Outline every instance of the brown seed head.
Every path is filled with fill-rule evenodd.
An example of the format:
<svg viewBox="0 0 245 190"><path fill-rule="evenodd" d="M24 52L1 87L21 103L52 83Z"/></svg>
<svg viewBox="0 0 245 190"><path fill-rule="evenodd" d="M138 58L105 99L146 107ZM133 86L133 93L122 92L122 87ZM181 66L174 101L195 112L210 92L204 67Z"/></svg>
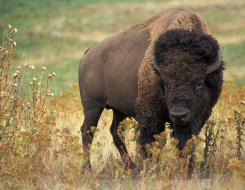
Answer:
<svg viewBox="0 0 245 190"><path fill-rule="evenodd" d="M13 32L16 33L18 32L17 28L13 28Z"/></svg>
<svg viewBox="0 0 245 190"><path fill-rule="evenodd" d="M30 66L31 70L35 70L35 66Z"/></svg>
<svg viewBox="0 0 245 190"><path fill-rule="evenodd" d="M27 62L23 65L27 68L31 67L29 66L31 65Z"/></svg>
<svg viewBox="0 0 245 190"><path fill-rule="evenodd" d="M238 113L238 108L236 107L234 107L233 110L235 113Z"/></svg>
<svg viewBox="0 0 245 190"><path fill-rule="evenodd" d="M14 73L13 76L14 79L17 78L18 74L16 73Z"/></svg>

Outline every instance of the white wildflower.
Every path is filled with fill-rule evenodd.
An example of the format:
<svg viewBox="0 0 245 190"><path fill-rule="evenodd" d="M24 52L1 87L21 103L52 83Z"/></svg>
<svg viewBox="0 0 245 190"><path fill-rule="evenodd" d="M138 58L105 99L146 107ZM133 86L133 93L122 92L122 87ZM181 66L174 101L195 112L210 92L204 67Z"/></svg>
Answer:
<svg viewBox="0 0 245 190"><path fill-rule="evenodd" d="M30 66L31 70L35 70L35 66Z"/></svg>
<svg viewBox="0 0 245 190"><path fill-rule="evenodd" d="M17 45L17 43L15 42L13 42L14 47L18 46Z"/></svg>
<svg viewBox="0 0 245 190"><path fill-rule="evenodd" d="M56 73L53 72L52 75L55 76L56 76Z"/></svg>
<svg viewBox="0 0 245 190"><path fill-rule="evenodd" d="M34 81L36 81L38 79L34 77L33 80Z"/></svg>
<svg viewBox="0 0 245 190"><path fill-rule="evenodd" d="M50 96L53 97L54 95L54 93L50 93Z"/></svg>
<svg viewBox="0 0 245 190"><path fill-rule="evenodd" d="M9 24L8 23L8 28L11 29L13 27Z"/></svg>
<svg viewBox="0 0 245 190"><path fill-rule="evenodd" d="M43 71L47 69L46 67L42 67L42 69Z"/></svg>

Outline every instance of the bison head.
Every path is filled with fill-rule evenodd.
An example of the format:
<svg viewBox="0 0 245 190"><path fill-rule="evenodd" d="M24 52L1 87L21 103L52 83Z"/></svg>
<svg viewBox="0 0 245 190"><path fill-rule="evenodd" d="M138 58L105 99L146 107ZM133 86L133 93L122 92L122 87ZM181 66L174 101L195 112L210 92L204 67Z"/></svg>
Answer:
<svg viewBox="0 0 245 190"><path fill-rule="evenodd" d="M206 34L193 31L189 31L181 29L176 29L174 30L169 30L162 34L155 43L153 61L153 65L156 75L156 83L158 88L165 100L169 113L169 117L172 122L174 130L174 137L179 140L179 148L183 149L185 142L193 136L198 134L210 115L213 107L217 101L222 89L224 63L221 59L218 42L211 36Z"/></svg>

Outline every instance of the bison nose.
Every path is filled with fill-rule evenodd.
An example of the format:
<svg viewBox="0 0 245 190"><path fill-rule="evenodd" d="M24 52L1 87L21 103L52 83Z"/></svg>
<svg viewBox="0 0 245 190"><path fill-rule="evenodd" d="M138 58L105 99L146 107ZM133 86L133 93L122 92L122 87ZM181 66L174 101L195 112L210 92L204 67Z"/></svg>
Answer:
<svg viewBox="0 0 245 190"><path fill-rule="evenodd" d="M172 121L173 122L179 125L184 125L190 121L190 114L191 116L189 109L181 107L172 107L169 111L170 118Z"/></svg>

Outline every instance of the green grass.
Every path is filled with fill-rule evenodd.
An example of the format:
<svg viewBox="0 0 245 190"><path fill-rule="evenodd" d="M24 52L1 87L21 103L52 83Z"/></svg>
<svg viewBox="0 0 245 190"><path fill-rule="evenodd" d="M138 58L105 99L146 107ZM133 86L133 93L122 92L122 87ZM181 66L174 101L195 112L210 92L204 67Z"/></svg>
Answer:
<svg viewBox="0 0 245 190"><path fill-rule="evenodd" d="M244 34L245 26L241 24L245 19L245 3L241 3L236 6L231 6L227 2L218 1L219 6L206 0L206 7L201 5L195 5L188 1L181 1L176 4L170 5L171 1L148 1L146 6L146 0L85 0L81 1L75 0L58 0L52 1L46 0L32 1L10 0L4 0L0 2L1 21L0 22L0 34L3 35L8 23L19 30L19 38L13 59L13 64L17 66L22 65L26 62L36 66L36 69L46 66L51 71L57 72L57 78L52 81L56 84L53 88L54 91L60 91L65 89L72 83L77 83L77 70L79 62L82 57L85 50L95 43L100 41L109 36L120 32L168 8L181 7L194 11L201 15L207 22L211 32L218 40L220 43L222 54L227 64L226 75L228 79L231 74L238 74L238 79L239 83L244 83L245 72L243 71L245 58L244 54L245 44L240 42ZM27 57L24 61L19 61L23 53L27 53Z"/></svg>
<svg viewBox="0 0 245 190"><path fill-rule="evenodd" d="M245 42L241 42L243 43L233 44L225 44L221 45L221 49L222 55L226 64L226 69L225 76L229 77L229 79L231 75L235 76L235 82L239 84L244 84L245 82L245 74L244 76L245 68L245 53L244 55L245 49Z"/></svg>
<svg viewBox="0 0 245 190"><path fill-rule="evenodd" d="M232 12L228 14L227 15L227 11L221 10L217 11L201 12L200 15L204 18L206 22L217 22L215 23L222 22L227 22L231 21L236 18L239 14L240 13Z"/></svg>
<svg viewBox="0 0 245 190"><path fill-rule="evenodd" d="M245 54L244 55L245 49L245 40L244 42L237 44L230 44L222 45L221 47L221 51L225 56L225 60L228 64L229 62L229 66L237 65L238 66L244 66Z"/></svg>
<svg viewBox="0 0 245 190"><path fill-rule="evenodd" d="M78 64L80 60L75 58L61 58L60 61L55 64L47 65L45 64L36 66L34 71L28 72L32 74L31 75L30 79L32 80L33 76L34 76L38 79L37 82L40 78L40 74L42 70L42 66L48 67L47 68L47 72L51 75L54 71L56 74L56 76L52 78L52 84L49 88L51 92L55 93L55 95L61 95L62 91L67 90L67 89L71 84L78 83ZM25 75L23 80L26 84L29 79L29 75L31 74L25 74ZM9 71L13 74L16 70L15 67L14 67ZM30 93L31 89L27 86L28 91L26 92ZM23 72L24 68L23 66L21 72Z"/></svg>

